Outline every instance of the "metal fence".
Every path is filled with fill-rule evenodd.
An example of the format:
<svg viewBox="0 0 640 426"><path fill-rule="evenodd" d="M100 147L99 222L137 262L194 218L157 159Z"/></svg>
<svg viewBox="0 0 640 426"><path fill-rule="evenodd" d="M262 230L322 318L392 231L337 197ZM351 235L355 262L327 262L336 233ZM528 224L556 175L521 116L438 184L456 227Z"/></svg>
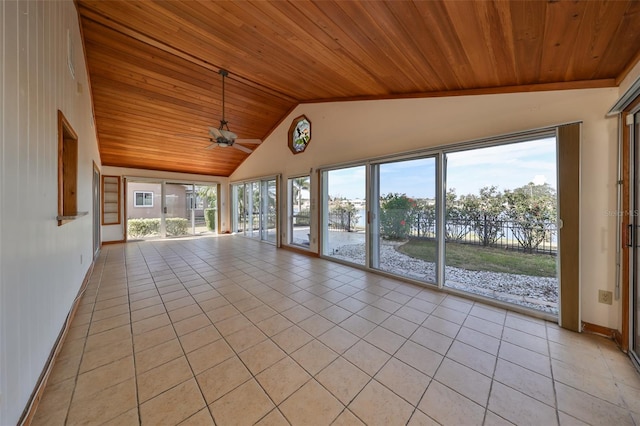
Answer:
<svg viewBox="0 0 640 426"><path fill-rule="evenodd" d="M501 220L489 221L483 219L479 220L448 220L445 224L446 241L522 251L532 253L557 254L557 227L555 222L542 222L533 224L509 220ZM428 230L432 237L436 235L433 227ZM411 233L417 237L417 228Z"/></svg>
<svg viewBox="0 0 640 426"><path fill-rule="evenodd" d="M328 229L335 231L342 231L351 232L356 230L356 226L360 217L360 215L356 212L345 211L343 212L332 212L328 214Z"/></svg>
<svg viewBox="0 0 640 426"><path fill-rule="evenodd" d="M548 222L531 224L510 220L490 220L485 218L478 220L447 220L445 224L446 241L527 252L543 254L557 254L557 227L555 222ZM328 229L334 231L343 231L350 232L355 231L359 215L353 212L343 212L328 214ZM408 238L436 239L436 221L415 221L409 225Z"/></svg>

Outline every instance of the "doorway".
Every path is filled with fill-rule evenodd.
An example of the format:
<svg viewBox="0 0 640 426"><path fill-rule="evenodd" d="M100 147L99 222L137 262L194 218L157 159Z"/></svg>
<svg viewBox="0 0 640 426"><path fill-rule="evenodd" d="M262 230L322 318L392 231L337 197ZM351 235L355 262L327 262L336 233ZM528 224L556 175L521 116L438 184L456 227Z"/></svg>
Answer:
<svg viewBox="0 0 640 426"><path fill-rule="evenodd" d="M628 116L632 121L629 130L630 164L631 195L630 199L629 220L627 242L629 248L630 262L629 299L629 324L629 352L637 367L640 366L640 240L640 218L638 214L640 210L640 105Z"/></svg>
<svg viewBox="0 0 640 426"><path fill-rule="evenodd" d="M101 229L101 200L100 171L94 161L93 166L92 195L93 205L93 258L96 259L99 253L101 245L101 237L100 233Z"/></svg>
<svg viewBox="0 0 640 426"><path fill-rule="evenodd" d="M126 191L127 195L127 240L131 240L179 237L199 235L217 232L217 185L180 182L173 182L138 179L127 179Z"/></svg>
<svg viewBox="0 0 640 426"><path fill-rule="evenodd" d="M232 185L232 232L245 236L278 245L278 197L279 177L273 177L249 182L236 183Z"/></svg>
<svg viewBox="0 0 640 426"><path fill-rule="evenodd" d="M559 175L560 153L566 142L560 127L445 147L424 152L369 160L358 164L321 170L321 256L442 288L451 292L471 294L516 308L542 318L557 319L561 308L559 267L560 237L557 222L562 211L557 189L562 181ZM579 299L568 291L566 305L577 306ZM577 218L566 219L566 230L580 222ZM573 240L569 235L562 246L570 248ZM579 136L579 125L568 125ZM577 329L577 320L567 322ZM573 277L565 282L577 283ZM563 203L571 207L577 203ZM578 312L567 308L564 312Z"/></svg>

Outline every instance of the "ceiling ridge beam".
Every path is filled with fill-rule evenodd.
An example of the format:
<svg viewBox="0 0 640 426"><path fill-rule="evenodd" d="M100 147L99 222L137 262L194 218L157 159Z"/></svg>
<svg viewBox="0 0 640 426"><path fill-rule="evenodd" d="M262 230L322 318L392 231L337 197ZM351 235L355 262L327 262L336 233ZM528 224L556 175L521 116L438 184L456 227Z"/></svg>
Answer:
<svg viewBox="0 0 640 426"><path fill-rule="evenodd" d="M159 49L165 52L183 59L191 63L217 73L223 68L210 63L185 52L167 45L166 44L129 27L119 23L104 15L88 8L81 3L79 7L83 10L80 13L82 17L102 26L106 27L138 41ZM300 101L288 95L253 81L247 78L234 73L230 73L228 78L244 85L254 88L270 95L275 96L286 101L298 103Z"/></svg>

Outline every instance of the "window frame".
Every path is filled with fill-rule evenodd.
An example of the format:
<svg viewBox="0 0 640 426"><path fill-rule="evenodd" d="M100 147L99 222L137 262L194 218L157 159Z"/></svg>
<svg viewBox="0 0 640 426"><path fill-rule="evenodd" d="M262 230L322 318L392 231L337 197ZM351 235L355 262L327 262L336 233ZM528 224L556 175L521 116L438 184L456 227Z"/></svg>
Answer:
<svg viewBox="0 0 640 426"><path fill-rule="evenodd" d="M78 136L60 109L58 112L58 174L58 214L57 216L58 226L60 226L88 213L88 212L78 212Z"/></svg>
<svg viewBox="0 0 640 426"><path fill-rule="evenodd" d="M376 168L381 164L398 161L429 157L436 157L437 244L438 255L436 269L436 287L445 293L460 294L474 300L481 300L487 303L546 320L559 322L563 327L572 329L572 325L563 323L563 304L559 308L559 313L555 315L492 299L488 299L470 292L459 292L445 286L445 244L444 233L445 201L447 185L447 154L515 143L532 141L548 137L555 137L558 150L560 145L558 137L559 129L575 125L581 126L582 121L577 121L538 128L458 142L450 144L435 145L431 147L410 151L321 166L317 168L320 186L319 190L320 196L318 208L318 214L320 222L317 232L319 239L318 253L320 257L339 263L403 280L425 287L430 287L428 282L407 277L373 268L371 240L371 215L376 213L373 208L371 198L377 194L370 185L377 184ZM345 261L331 256L325 252L327 239L326 220L326 206L328 194L327 181L328 172L358 166L365 166L367 183L366 194L366 211L367 217L365 265ZM560 162L557 162L558 195L564 190L560 180ZM562 283L561 266L558 270L558 280L559 290ZM558 254L560 259L564 249L560 246ZM558 210L560 210L560 198L558 198ZM575 279L574 286L578 285L579 281ZM564 298L560 295L560 302ZM560 244L560 235L557 242ZM576 300L570 302L576 304Z"/></svg>
<svg viewBox="0 0 640 426"><path fill-rule="evenodd" d="M133 204L134 208L153 208L154 206L154 195L153 191L133 191L134 197ZM151 194L151 204L149 205L138 205L138 201L137 196L139 194ZM145 200L145 199L144 195L143 198L143 204Z"/></svg>

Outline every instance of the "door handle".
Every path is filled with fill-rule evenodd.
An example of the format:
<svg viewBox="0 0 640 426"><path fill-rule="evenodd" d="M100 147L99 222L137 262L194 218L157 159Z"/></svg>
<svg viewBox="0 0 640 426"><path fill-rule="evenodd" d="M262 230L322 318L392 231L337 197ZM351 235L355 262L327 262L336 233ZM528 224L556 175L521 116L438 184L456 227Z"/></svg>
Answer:
<svg viewBox="0 0 640 426"><path fill-rule="evenodd" d="M166 213L167 215L167 207L164 207L163 211L165 215Z"/></svg>
<svg viewBox="0 0 640 426"><path fill-rule="evenodd" d="M628 226L627 241L627 246L629 247L633 247L633 229L634 225L633 224L629 224Z"/></svg>

